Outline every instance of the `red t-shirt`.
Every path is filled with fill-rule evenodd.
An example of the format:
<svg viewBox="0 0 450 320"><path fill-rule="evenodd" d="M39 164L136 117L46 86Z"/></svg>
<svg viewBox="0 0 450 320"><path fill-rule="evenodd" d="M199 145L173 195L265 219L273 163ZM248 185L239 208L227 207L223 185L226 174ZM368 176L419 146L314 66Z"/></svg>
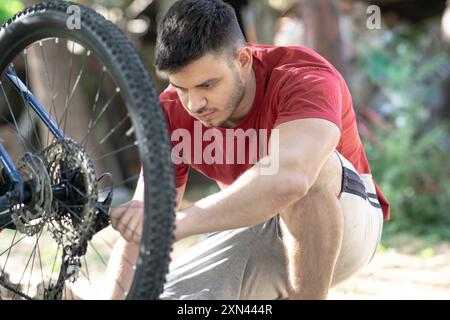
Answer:
<svg viewBox="0 0 450 320"><path fill-rule="evenodd" d="M322 118L334 123L341 129L341 137L336 150L351 162L359 173L370 173L370 169L358 132L350 93L344 80L335 68L323 58L313 51L303 47L281 47L258 45L250 45L253 52L253 68L256 79L256 92L252 108L248 114L240 124L231 129L235 130L240 129L245 130L252 129L258 132L262 129L266 129L269 137L272 128L289 121L304 118ZM201 125L199 121L188 114L181 105L175 88L169 86L159 97L167 119L170 134L178 128L192 136L190 155L178 152L184 163L175 164L176 186L180 187L186 183L190 166L218 183L221 188L228 186L255 163L255 159L251 160L248 152L245 156L245 162L237 160L238 150L237 143L227 144L227 139L233 139L224 127L208 128ZM215 135L221 135L223 143L223 154L211 153L217 158L224 159L215 163L201 159L203 152L218 137L210 138ZM385 219L389 219L389 204L379 188L375 183L378 197ZM226 154L232 151L229 146L234 146L234 161L227 161ZM178 138L171 142L173 146L180 145L182 138L178 134ZM207 140L203 135L207 129L210 133ZM246 140L245 149L249 148L249 140ZM194 153L200 149L201 153Z"/></svg>

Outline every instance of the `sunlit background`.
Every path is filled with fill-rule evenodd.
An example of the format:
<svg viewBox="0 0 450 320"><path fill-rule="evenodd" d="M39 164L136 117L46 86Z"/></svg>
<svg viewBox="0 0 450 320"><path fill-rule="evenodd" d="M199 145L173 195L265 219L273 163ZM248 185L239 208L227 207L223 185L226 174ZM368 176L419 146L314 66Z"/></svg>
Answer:
<svg viewBox="0 0 450 320"><path fill-rule="evenodd" d="M282 45L303 45L316 50L336 66L349 84L358 118L359 129L375 179L391 203L391 221L386 223L379 253L373 262L356 277L333 290L331 298L367 299L388 298L450 298L450 162L450 4L445 1L397 0L355 1L343 0L248 0L244 1L227 1L235 7L248 42ZM174 1L148 0L77 1L94 9L118 25L132 41L153 77L157 91L161 92L168 84L156 76L153 65L156 28L162 16ZM187 206L204 196L219 190L215 183L191 170L183 206ZM23 7L40 1L0 1L0 21L4 22ZM175 245L174 256L196 242L200 237L192 237ZM119 202L129 198L134 190L124 187ZM376 11L368 11L370 4L379 7L380 16L376 16ZM0 137L4 138L2 128L0 122ZM126 162L118 161L125 167Z"/></svg>

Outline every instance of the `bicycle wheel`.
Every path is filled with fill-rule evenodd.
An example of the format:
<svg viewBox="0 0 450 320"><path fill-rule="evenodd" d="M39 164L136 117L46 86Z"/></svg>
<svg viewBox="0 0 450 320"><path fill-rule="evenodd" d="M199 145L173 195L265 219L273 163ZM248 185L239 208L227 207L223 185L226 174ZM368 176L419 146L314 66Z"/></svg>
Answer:
<svg viewBox="0 0 450 320"><path fill-rule="evenodd" d="M32 6L19 13L0 28L0 140L20 172L31 195L27 203L17 204L7 210L11 215L11 221L0 226L0 294L3 298L24 299L72 299L102 299L103 295L108 259L118 235L110 226L96 234L101 211L107 202L112 200L112 207L132 198L142 168L145 187L144 207L145 213L139 256L136 261L125 260L134 269L131 285L116 283L127 299L156 299L161 293L168 267L173 236L173 220L175 204L175 191L168 138L164 118L150 78L134 47L116 26L92 10L81 5L59 1L50 1ZM30 107L29 98L18 91L7 71L12 70L32 93L64 134L65 139L58 139ZM78 10L81 21L80 28L69 29L67 21L74 18L70 8Z"/></svg>

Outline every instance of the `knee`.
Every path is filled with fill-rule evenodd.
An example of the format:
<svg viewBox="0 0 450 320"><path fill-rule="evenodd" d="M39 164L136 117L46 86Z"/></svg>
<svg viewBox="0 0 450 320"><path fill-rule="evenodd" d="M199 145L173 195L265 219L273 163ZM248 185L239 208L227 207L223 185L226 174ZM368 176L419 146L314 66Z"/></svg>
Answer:
<svg viewBox="0 0 450 320"><path fill-rule="evenodd" d="M342 165L340 160L336 152L333 152L328 158L322 167L316 179L313 184L309 189L305 197L322 197L325 195L332 195L337 196L340 194L342 186Z"/></svg>

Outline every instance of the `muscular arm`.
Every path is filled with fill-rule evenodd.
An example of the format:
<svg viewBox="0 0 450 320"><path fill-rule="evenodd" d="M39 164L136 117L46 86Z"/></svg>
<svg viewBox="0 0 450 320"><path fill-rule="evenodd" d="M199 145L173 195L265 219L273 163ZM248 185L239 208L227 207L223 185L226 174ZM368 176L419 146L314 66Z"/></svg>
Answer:
<svg viewBox="0 0 450 320"><path fill-rule="evenodd" d="M275 128L279 130L279 148L271 148L268 158L275 162L277 154L279 158L279 169L277 173L272 175L260 175L265 166L261 161L257 163L226 189L205 198L197 202L193 206L178 213L175 234L176 240L195 234L213 232L255 225L264 222L304 196L317 178L321 168L336 147L340 137L339 127L328 121L320 119L301 119L282 124ZM275 137L273 132L271 140Z"/></svg>

